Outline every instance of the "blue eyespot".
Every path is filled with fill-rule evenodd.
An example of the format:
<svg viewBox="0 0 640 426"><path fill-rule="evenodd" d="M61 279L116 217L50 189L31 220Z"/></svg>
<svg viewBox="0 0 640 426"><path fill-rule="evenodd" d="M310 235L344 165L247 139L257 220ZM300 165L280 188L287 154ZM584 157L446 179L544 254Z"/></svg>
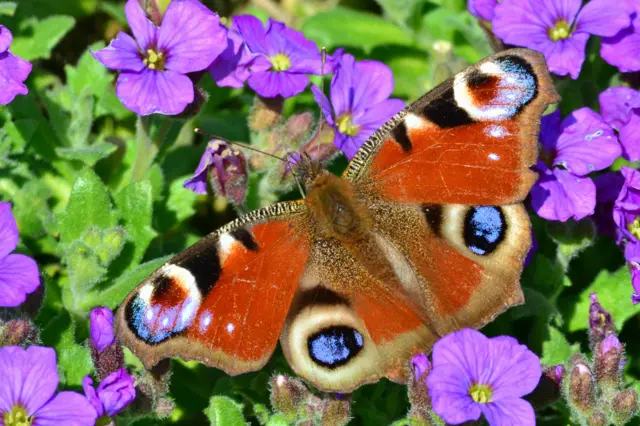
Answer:
<svg viewBox="0 0 640 426"><path fill-rule="evenodd" d="M311 336L308 340L308 348L311 359L318 364L327 368L334 368L346 364L362 350L364 343L363 337L359 332L352 328L345 326L336 326L323 329Z"/></svg>
<svg viewBox="0 0 640 426"><path fill-rule="evenodd" d="M492 206L477 206L469 209L465 217L463 235L465 244L470 251L478 255L485 255L489 254L495 250L504 238L507 226L503 212L500 208Z"/></svg>

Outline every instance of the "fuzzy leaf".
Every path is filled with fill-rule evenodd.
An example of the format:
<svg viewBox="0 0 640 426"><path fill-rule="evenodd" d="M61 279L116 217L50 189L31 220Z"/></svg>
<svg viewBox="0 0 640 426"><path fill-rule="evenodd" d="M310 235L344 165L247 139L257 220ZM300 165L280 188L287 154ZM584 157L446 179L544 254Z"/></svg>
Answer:
<svg viewBox="0 0 640 426"><path fill-rule="evenodd" d="M72 160L79 160L89 166L92 166L100 160L107 157L117 150L117 146L111 143L105 142L98 142L91 145L72 148L57 148L56 151L61 158Z"/></svg>
<svg viewBox="0 0 640 426"><path fill-rule="evenodd" d="M581 293L575 305L575 311L568 324L568 330L571 332L588 328L588 318L590 302L589 295L593 292L597 292L599 301L606 310L610 312L618 330L622 328L625 322L640 311L637 305L633 305L630 298L633 290L631 284L631 277L628 268L625 266L612 273L605 270L601 271L590 286Z"/></svg>
<svg viewBox="0 0 640 426"><path fill-rule="evenodd" d="M211 398L209 405L205 410L205 412L212 426L243 426L247 424L242 413L242 405L227 397L221 396L215 396Z"/></svg>
<svg viewBox="0 0 640 426"><path fill-rule="evenodd" d="M563 334L559 330L552 326L549 326L549 339L543 343L543 346L541 362L546 365L553 365L565 363L571 355L578 352L580 348L579 344L570 345Z"/></svg>
<svg viewBox="0 0 640 426"><path fill-rule="evenodd" d="M31 61L41 58L48 59L50 58L52 50L59 42L75 25L75 19L69 16L59 15L48 17L39 21L35 18L30 18L22 22L18 30L15 34L11 48L12 52L26 60Z"/></svg>
<svg viewBox="0 0 640 426"><path fill-rule="evenodd" d="M63 373L61 376L61 383L68 387L80 387L83 378L93 370L93 364L89 350L86 346L76 343L75 338L75 334L76 326L70 318L68 314L63 313L48 324L44 329L42 333L43 344L47 346L53 346L56 350L58 365Z"/></svg>

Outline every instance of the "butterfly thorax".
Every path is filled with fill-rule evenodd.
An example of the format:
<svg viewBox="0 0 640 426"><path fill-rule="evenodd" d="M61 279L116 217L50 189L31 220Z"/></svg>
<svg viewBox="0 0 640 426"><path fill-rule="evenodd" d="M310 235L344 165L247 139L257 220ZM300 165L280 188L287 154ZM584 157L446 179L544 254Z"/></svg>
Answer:
<svg viewBox="0 0 640 426"><path fill-rule="evenodd" d="M369 233L371 221L369 215L355 196L352 184L324 170L307 185L308 189L306 200L307 204L315 219L318 235L323 238L335 238L343 242L354 242L359 240Z"/></svg>

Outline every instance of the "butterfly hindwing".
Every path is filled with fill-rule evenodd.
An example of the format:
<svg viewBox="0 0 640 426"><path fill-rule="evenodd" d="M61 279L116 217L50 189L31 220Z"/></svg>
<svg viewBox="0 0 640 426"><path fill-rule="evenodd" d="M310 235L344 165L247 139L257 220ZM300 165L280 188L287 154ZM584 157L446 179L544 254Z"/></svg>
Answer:
<svg viewBox="0 0 640 426"><path fill-rule="evenodd" d="M558 100L542 55L528 49L512 49L489 57L468 68L428 93L392 118L368 140L358 152L343 175L348 180L373 186L384 198L406 202L498 205L522 201L536 180L536 174L529 169L537 160L537 138L540 116L548 104Z"/></svg>
<svg viewBox="0 0 640 426"><path fill-rule="evenodd" d="M309 240L308 231L304 226L307 210L303 202L288 202L274 205L248 214L213 233L176 256L139 285L122 304L117 315L118 336L149 368L165 357L176 356L196 360L234 374L257 370L267 362L275 347L297 286L306 264Z"/></svg>

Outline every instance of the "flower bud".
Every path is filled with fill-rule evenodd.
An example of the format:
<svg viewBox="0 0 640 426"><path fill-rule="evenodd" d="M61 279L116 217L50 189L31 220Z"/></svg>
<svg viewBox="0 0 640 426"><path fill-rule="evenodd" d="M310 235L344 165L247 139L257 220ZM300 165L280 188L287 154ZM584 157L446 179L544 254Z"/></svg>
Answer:
<svg viewBox="0 0 640 426"><path fill-rule="evenodd" d="M189 120L197 116L205 105L209 98L209 93L203 89L199 87L195 86L194 95L193 101L186 105L185 109L179 114L173 117L176 119L181 120ZM194 80L194 86L197 82L202 76L204 72L190 74L190 78Z"/></svg>
<svg viewBox="0 0 640 426"><path fill-rule="evenodd" d="M162 418L169 416L175 407L175 405L171 399L166 396L169 390L169 381L171 374L171 364L170 359L164 359L157 364L150 370L145 370L141 377L136 380L136 398L133 403L133 410L140 413L147 413L152 412Z"/></svg>
<svg viewBox="0 0 640 426"><path fill-rule="evenodd" d="M92 359L99 379L102 380L108 376L124 367L124 356L123 349L116 340L113 327L113 313L109 308L103 307L99 307L93 309L90 315L90 332L89 347L91 351Z"/></svg>
<svg viewBox="0 0 640 426"><path fill-rule="evenodd" d="M587 425L592 426L604 426L608 425L608 422L605 414L600 411L594 411L587 419L586 421Z"/></svg>
<svg viewBox="0 0 640 426"><path fill-rule="evenodd" d="M618 394L613 397L611 405L611 411L612 411L615 424L622 425L628 422L633 416L637 414L639 408L638 403L638 393L633 389L628 389L618 393Z"/></svg>
<svg viewBox="0 0 640 426"><path fill-rule="evenodd" d="M591 302L589 312L589 340L591 349L595 352L597 345L609 335L616 334L615 326L611 314L602 307L598 300L596 292L590 294Z"/></svg>
<svg viewBox="0 0 640 426"><path fill-rule="evenodd" d="M305 385L300 380L283 375L276 375L271 380L271 387L270 398L272 407L277 411L285 415L289 421L293 421L297 419L301 406L307 398L309 392Z"/></svg>
<svg viewBox="0 0 640 426"><path fill-rule="evenodd" d="M321 411L320 424L324 426L342 426L347 424L351 418L350 410L351 406L350 398L341 400L337 399L328 399L324 400L321 406Z"/></svg>
<svg viewBox="0 0 640 426"><path fill-rule="evenodd" d="M597 349L594 355L594 360L596 377L599 384L611 387L617 386L620 376L623 364L622 353L623 348L621 343L615 335L610 335L598 344Z"/></svg>
<svg viewBox="0 0 640 426"><path fill-rule="evenodd" d="M291 147L298 147L303 141L305 137L309 132L313 124L313 115L307 111L303 113L294 115L289 118L286 123L284 129L285 136Z"/></svg>
<svg viewBox="0 0 640 426"><path fill-rule="evenodd" d="M543 367L543 373L539 382L534 391L525 397L536 409L540 409L557 401L561 397L562 384L565 370L563 365Z"/></svg>
<svg viewBox="0 0 640 426"><path fill-rule="evenodd" d="M5 346L21 346L25 347L39 340L39 329L29 320L18 319L9 321L0 328L0 347Z"/></svg>
<svg viewBox="0 0 640 426"><path fill-rule="evenodd" d="M428 411L431 406L431 402L426 382L427 375L432 370L432 366L426 354L416 354L411 361L411 372L408 384L408 394L410 403L412 408L412 412L426 416L428 416Z"/></svg>
<svg viewBox="0 0 640 426"><path fill-rule="evenodd" d="M282 97L264 98L256 96L254 103L249 115L248 124L250 129L255 132L267 130L272 128L282 120L282 109L284 100Z"/></svg>
<svg viewBox="0 0 640 426"><path fill-rule="evenodd" d="M571 373L569 378L568 391L568 398L569 402L574 409L581 414L586 415L590 412L595 403L595 390L593 374L581 356L573 357Z"/></svg>

